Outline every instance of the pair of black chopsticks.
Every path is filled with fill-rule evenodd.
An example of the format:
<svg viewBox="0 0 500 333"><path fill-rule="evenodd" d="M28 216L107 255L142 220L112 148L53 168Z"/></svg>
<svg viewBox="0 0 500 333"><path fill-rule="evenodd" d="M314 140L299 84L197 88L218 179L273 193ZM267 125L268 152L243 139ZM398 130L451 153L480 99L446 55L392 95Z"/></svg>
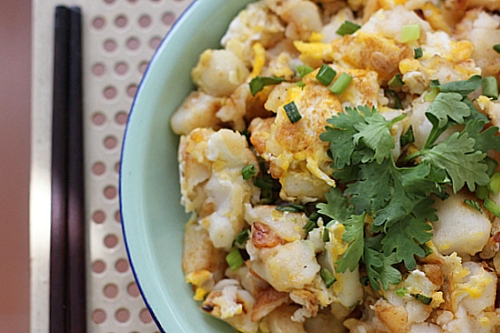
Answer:
<svg viewBox="0 0 500 333"><path fill-rule="evenodd" d="M83 165L83 135L82 64L82 45L81 12L79 7L56 6L55 11L53 93L52 142L51 177L51 226L49 316L49 333L68 332L77 333L86 331L86 284L84 190Z"/></svg>

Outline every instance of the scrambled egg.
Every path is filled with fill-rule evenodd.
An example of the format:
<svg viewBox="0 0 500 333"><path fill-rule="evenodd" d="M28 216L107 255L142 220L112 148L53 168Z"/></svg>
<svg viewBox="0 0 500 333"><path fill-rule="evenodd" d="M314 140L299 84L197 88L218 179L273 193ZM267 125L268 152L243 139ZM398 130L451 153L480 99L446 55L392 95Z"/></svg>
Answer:
<svg viewBox="0 0 500 333"><path fill-rule="evenodd" d="M190 94L171 119L172 130L181 136L178 154L183 205L192 216L186 228L182 263L187 282L193 286L195 300L202 301L202 309L244 333L315 332L498 332L500 328L500 308L496 308L496 295L500 270L500 219L474 210L462 203L470 194L462 192L435 206L440 220L433 224L434 237L426 244L434 253L419 260L416 269L405 273L400 284L376 291L360 282L363 267L341 273L335 271L335 264L348 249L343 237L346 228L340 223L324 224L320 217L313 229L307 232L308 216L304 211L277 211L276 204L299 204L305 207L323 201L330 188L337 186L332 174L328 144L320 139L329 118L349 107L364 105L377 107L388 120L405 113L408 119L391 129L395 138L394 156L400 155L399 139L403 130L413 126L416 148L422 148L432 126L424 114L430 104L426 97L434 80L444 83L467 79L473 75L498 75L500 71L499 55L491 47L500 42L499 2L482 0L445 1L405 0L262 0L252 3L235 17L221 41L222 49L205 51L191 74L198 90ZM343 72L353 79L340 93L334 93L315 77L324 63L337 73L332 85ZM500 125L500 103L480 95L474 97L474 105L496 125ZM283 78L252 94L248 86L251 79L266 76ZM418 25L418 38L405 42L401 36L402 26ZM393 88L401 104L386 94L389 83L398 74L404 82L404 86ZM231 270L225 258L232 249L241 254L242 264ZM336 32L346 20L360 26L359 30L342 36ZM294 102L301 120L292 122L286 106ZM278 195L262 199L267 191ZM309 72L300 75L300 68L310 68ZM246 177L242 170L249 167L252 171ZM265 184L256 187L256 177ZM417 49L423 51L420 57L414 56ZM493 199L500 205L500 194Z"/></svg>

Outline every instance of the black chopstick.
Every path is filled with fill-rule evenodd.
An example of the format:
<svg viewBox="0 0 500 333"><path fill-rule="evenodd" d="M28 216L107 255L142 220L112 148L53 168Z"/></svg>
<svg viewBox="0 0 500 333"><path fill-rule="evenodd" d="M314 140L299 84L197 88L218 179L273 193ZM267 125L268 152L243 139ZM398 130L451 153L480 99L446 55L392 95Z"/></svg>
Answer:
<svg viewBox="0 0 500 333"><path fill-rule="evenodd" d="M82 122L83 116L82 81L82 47L81 10L77 7L71 7L70 11L69 84L69 106L68 129L69 133L68 152L68 239L68 300L69 333L86 333L86 299L85 222L84 195L84 172L83 165L84 161L83 138L83 126Z"/></svg>
<svg viewBox="0 0 500 333"><path fill-rule="evenodd" d="M49 314L49 333L78 332L86 332L86 290L85 267L85 232L83 167L82 86L81 14L79 7L56 6L55 13L53 99L51 178L51 226Z"/></svg>
<svg viewBox="0 0 500 333"><path fill-rule="evenodd" d="M69 72L68 67L69 61L68 57L69 51L68 41L70 16L68 11L65 7L57 6L55 13L54 60L53 93L52 138L51 177L51 231L49 301L49 329L51 333L66 332L66 323L67 275L66 265L67 259L67 244L66 240L67 228L66 222L67 218L67 170L66 166L67 146L67 121Z"/></svg>

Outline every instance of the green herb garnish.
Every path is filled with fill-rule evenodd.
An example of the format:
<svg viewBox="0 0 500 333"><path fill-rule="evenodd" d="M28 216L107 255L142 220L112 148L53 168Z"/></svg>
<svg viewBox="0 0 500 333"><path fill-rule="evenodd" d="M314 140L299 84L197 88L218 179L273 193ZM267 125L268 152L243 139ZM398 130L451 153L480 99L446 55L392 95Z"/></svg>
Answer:
<svg viewBox="0 0 500 333"><path fill-rule="evenodd" d="M334 274L327 269L326 268L322 268L320 272L320 276L324 282L327 288L330 288L336 281Z"/></svg>
<svg viewBox="0 0 500 333"><path fill-rule="evenodd" d="M254 78L249 82L250 93L251 91L252 96L254 96L264 88L265 86L270 85L275 85L285 81L285 79L284 78L274 77L262 77L258 76Z"/></svg>
<svg viewBox="0 0 500 333"><path fill-rule="evenodd" d="M398 88L404 85L404 81L402 79L401 74L397 73L399 74L395 74L389 81L388 84L389 88L393 89Z"/></svg>
<svg viewBox="0 0 500 333"><path fill-rule="evenodd" d="M347 35L352 34L361 28L361 26L353 22L346 20L339 28L336 32L337 35L343 36Z"/></svg>
<svg viewBox="0 0 500 333"><path fill-rule="evenodd" d="M291 102L283 106L284 109L291 123L295 123L301 119L302 117L298 110L298 109L294 101Z"/></svg>
<svg viewBox="0 0 500 333"><path fill-rule="evenodd" d="M420 38L420 26L418 23L414 24L405 25L401 27L400 38L400 42L404 43L417 40Z"/></svg>
<svg viewBox="0 0 500 333"><path fill-rule="evenodd" d="M481 86L483 91L483 95L495 100L497 100L499 96L497 79L493 76L490 76L483 78Z"/></svg>
<svg viewBox="0 0 500 333"><path fill-rule="evenodd" d="M255 176L257 172L257 168L253 164L249 164L242 168L242 176L244 180L248 180Z"/></svg>
<svg viewBox="0 0 500 333"><path fill-rule="evenodd" d="M250 235L250 229L245 229L236 235L236 236L233 241L232 245L235 246L243 246L248 239Z"/></svg>
<svg viewBox="0 0 500 333"><path fill-rule="evenodd" d="M336 75L336 71L332 69L329 65L325 64L322 64L316 76L316 79L326 86L330 85Z"/></svg>
<svg viewBox="0 0 500 333"><path fill-rule="evenodd" d="M238 248L233 248L227 255L226 257L226 261L232 271L236 270L244 264L244 260Z"/></svg>
<svg viewBox="0 0 500 333"><path fill-rule="evenodd" d="M421 47L419 47L414 49L414 59L418 59L422 57L423 55L423 51Z"/></svg>
<svg viewBox="0 0 500 333"><path fill-rule="evenodd" d="M348 87L351 82L353 78L352 76L344 72L338 78L330 88L330 91L336 94L340 94Z"/></svg>
<svg viewBox="0 0 500 333"><path fill-rule="evenodd" d="M432 86L437 92L425 115L433 125L429 135L421 150L395 161L392 154L395 144L391 131L392 126L403 119L405 115L389 120L385 119L376 108L366 106L346 107L345 112L337 114L327 120L330 126L319 137L330 144L329 153L333 161L334 176L341 186L325 194L326 202L317 204L318 213L345 225L343 240L349 244L348 249L336 263L336 271L343 272L347 269L354 270L358 264L363 264L372 287L376 290L398 284L402 278L401 272L394 266L402 264L409 270L416 269L416 258L428 256L426 243L432 238L432 223L438 219L432 204L437 200L444 200L447 196L446 187L456 193L466 186L472 192L488 186L492 172L486 153L491 149L500 150L500 138L496 136L498 128L494 126L486 126L488 122L474 107L467 95L479 87L482 81L481 77L473 76L468 80L441 84L433 81ZM500 207L487 197L483 207L500 216ZM444 131L454 125L462 125L459 129L444 139L439 140ZM409 133L402 143L407 144L413 141Z"/></svg>

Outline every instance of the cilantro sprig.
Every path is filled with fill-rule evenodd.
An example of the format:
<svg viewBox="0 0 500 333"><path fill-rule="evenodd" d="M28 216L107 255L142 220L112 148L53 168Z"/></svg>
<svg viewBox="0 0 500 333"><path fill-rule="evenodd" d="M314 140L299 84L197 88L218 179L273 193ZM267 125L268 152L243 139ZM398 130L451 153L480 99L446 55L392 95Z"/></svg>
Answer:
<svg viewBox="0 0 500 333"><path fill-rule="evenodd" d="M340 185L325 195L326 202L317 204L319 214L343 224L345 228L343 240L349 244L348 249L336 263L336 271L354 270L359 263L364 265L368 280L374 289L387 289L390 284L398 284L402 277L401 272L394 266L402 264L409 270L416 269L417 257L425 257L428 253L426 243L432 238L432 223L438 219L433 204L437 198L444 200L447 196L447 188L456 193L466 186L471 191L484 188L490 181L491 172L487 155L489 150L500 150L500 136L496 135L498 128L490 125L487 117L477 111L468 95L480 87L483 79L479 76L473 76L468 80L441 84L435 80L431 85L433 101L425 114L433 126L422 150L395 160L392 154L396 141L391 132L392 126L404 118L404 114L389 121L375 108L366 106L347 107L344 112L333 116L327 120L329 125L319 138L329 143L329 154L332 159L333 174ZM460 125L459 129L444 139L440 139L444 132L454 125ZM414 140L404 140L408 144Z"/></svg>

